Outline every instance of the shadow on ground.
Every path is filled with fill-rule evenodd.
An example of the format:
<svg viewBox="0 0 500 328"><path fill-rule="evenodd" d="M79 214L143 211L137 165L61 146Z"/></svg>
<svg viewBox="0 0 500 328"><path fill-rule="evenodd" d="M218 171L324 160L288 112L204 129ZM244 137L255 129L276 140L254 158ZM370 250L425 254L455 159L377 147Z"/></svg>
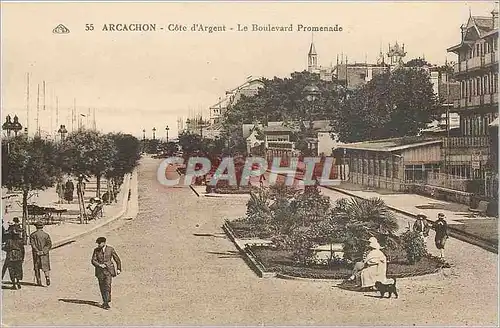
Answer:
<svg viewBox="0 0 500 328"><path fill-rule="evenodd" d="M219 258L241 258L241 254L237 251L216 252L215 252L209 251L206 253L216 255L220 255Z"/></svg>
<svg viewBox="0 0 500 328"><path fill-rule="evenodd" d="M57 299L60 301L67 303L77 304L84 305L88 305L97 307L101 307L99 302L93 301L84 300L76 299Z"/></svg>
<svg viewBox="0 0 500 328"><path fill-rule="evenodd" d="M35 283L27 282L20 282L21 286L29 286L42 287ZM2 281L2 284L12 285L12 282L10 281ZM4 286L2 286L2 289L10 289L10 287Z"/></svg>
<svg viewBox="0 0 500 328"><path fill-rule="evenodd" d="M226 235L222 233L195 233L192 235L199 237L207 237L222 238L226 238Z"/></svg>

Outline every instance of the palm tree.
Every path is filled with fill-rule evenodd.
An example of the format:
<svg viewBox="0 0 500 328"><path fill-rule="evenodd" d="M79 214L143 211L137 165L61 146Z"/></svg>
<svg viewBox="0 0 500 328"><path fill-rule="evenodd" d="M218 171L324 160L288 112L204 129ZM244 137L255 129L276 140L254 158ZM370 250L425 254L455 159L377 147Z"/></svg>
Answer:
<svg viewBox="0 0 500 328"><path fill-rule="evenodd" d="M394 234L398 229L397 219L380 198L361 199L352 198L350 199L341 199L336 203L332 212L333 227L335 227L333 232L337 235L343 235L345 246L345 251L351 255L356 255L364 249L365 242L369 237L374 236L384 244L393 244L397 243L397 238Z"/></svg>

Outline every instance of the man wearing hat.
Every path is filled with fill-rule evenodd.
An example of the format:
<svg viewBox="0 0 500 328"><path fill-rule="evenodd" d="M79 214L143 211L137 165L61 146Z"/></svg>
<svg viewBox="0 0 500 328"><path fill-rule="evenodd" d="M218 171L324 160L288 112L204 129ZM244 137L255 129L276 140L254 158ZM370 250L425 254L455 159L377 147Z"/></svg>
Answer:
<svg viewBox="0 0 500 328"><path fill-rule="evenodd" d="M94 249L91 261L92 264L95 268L95 276L97 277L101 294L103 300L102 309L110 309L109 302L111 302L111 290L112 278L115 277L121 273L121 261L114 248L106 244L106 237L99 237L95 242L99 245ZM113 261L116 262L116 270Z"/></svg>
<svg viewBox="0 0 500 328"><path fill-rule="evenodd" d="M429 236L430 226L426 220L426 215L422 213L419 213L413 226L413 231L418 232L422 237L424 241L424 243L427 243L427 237Z"/></svg>
<svg viewBox="0 0 500 328"><path fill-rule="evenodd" d="M47 286L51 285L50 284L50 261L49 252L52 247L52 242L49 234L43 231L43 224L39 221L35 223L36 231L31 234L29 240L32 248L33 260L36 281L37 285L42 286L41 280L40 269L44 272L45 277Z"/></svg>
<svg viewBox="0 0 500 328"><path fill-rule="evenodd" d="M440 249L440 254L441 258L444 258L444 248L446 241L448 237L448 228L447 223L445 220L445 216L443 213L439 213L438 216L438 220L434 222L433 227L436 233L435 234L435 242L436 248Z"/></svg>
<svg viewBox="0 0 500 328"><path fill-rule="evenodd" d="M7 230L4 234L3 241L6 244L8 240L14 238L12 239L18 240L17 236L18 237L22 238L22 232L23 230L20 224L20 221L18 217L14 217L12 221L8 222L9 226ZM8 258L6 258L2 269L2 279L4 277L8 267L9 267L9 263ZM23 254L23 258L24 260L24 256Z"/></svg>

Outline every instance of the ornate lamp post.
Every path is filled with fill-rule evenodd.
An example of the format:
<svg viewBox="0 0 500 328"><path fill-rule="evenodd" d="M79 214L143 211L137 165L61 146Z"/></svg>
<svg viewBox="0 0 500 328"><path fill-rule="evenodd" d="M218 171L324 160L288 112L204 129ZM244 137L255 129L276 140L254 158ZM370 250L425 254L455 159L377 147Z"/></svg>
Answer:
<svg viewBox="0 0 500 328"><path fill-rule="evenodd" d="M23 127L22 126L19 122L18 116L16 115L15 114L12 124L12 130L13 130L16 137L17 137L19 131L21 131Z"/></svg>
<svg viewBox="0 0 500 328"><path fill-rule="evenodd" d="M156 129L154 126L152 130L153 131L152 138L154 141L155 139L155 135Z"/></svg>
<svg viewBox="0 0 500 328"><path fill-rule="evenodd" d="M6 120L2 126L2 129L6 131L7 133L7 137L10 138L11 134L11 133L13 130L13 123L11 119L10 115L7 115Z"/></svg>
<svg viewBox="0 0 500 328"><path fill-rule="evenodd" d="M167 124L165 131L166 129L166 140L168 144L169 138L169 127Z"/></svg>
<svg viewBox="0 0 500 328"><path fill-rule="evenodd" d="M58 131L58 133L59 133L61 137L61 141L64 141L65 136L67 133L68 132L65 126L66 125L60 125L60 127Z"/></svg>

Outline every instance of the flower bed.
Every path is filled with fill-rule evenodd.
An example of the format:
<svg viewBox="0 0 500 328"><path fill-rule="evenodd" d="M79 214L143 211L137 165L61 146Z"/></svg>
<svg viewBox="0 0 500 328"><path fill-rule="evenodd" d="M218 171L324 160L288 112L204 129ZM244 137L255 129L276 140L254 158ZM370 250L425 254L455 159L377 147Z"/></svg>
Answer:
<svg viewBox="0 0 500 328"><path fill-rule="evenodd" d="M310 265L306 266L295 263L292 259L292 253L288 251L274 249L274 248L259 246L252 246L251 249L259 261L265 266L268 271L275 271L290 276L305 278L322 279L346 279L352 274L352 264L337 264L329 266L325 265ZM402 250L397 250L393 251L384 251L388 257L389 261L387 272L387 276L391 278L397 278L422 275L435 273L442 267L443 263L437 258L430 256L425 257L415 264L411 265L407 263Z"/></svg>
<svg viewBox="0 0 500 328"><path fill-rule="evenodd" d="M264 231L257 226L253 225L254 224L247 223L241 220L235 220L233 221L228 221L227 223L233 232L236 238L242 239L249 238L254 238L265 239L270 237L269 233Z"/></svg>

